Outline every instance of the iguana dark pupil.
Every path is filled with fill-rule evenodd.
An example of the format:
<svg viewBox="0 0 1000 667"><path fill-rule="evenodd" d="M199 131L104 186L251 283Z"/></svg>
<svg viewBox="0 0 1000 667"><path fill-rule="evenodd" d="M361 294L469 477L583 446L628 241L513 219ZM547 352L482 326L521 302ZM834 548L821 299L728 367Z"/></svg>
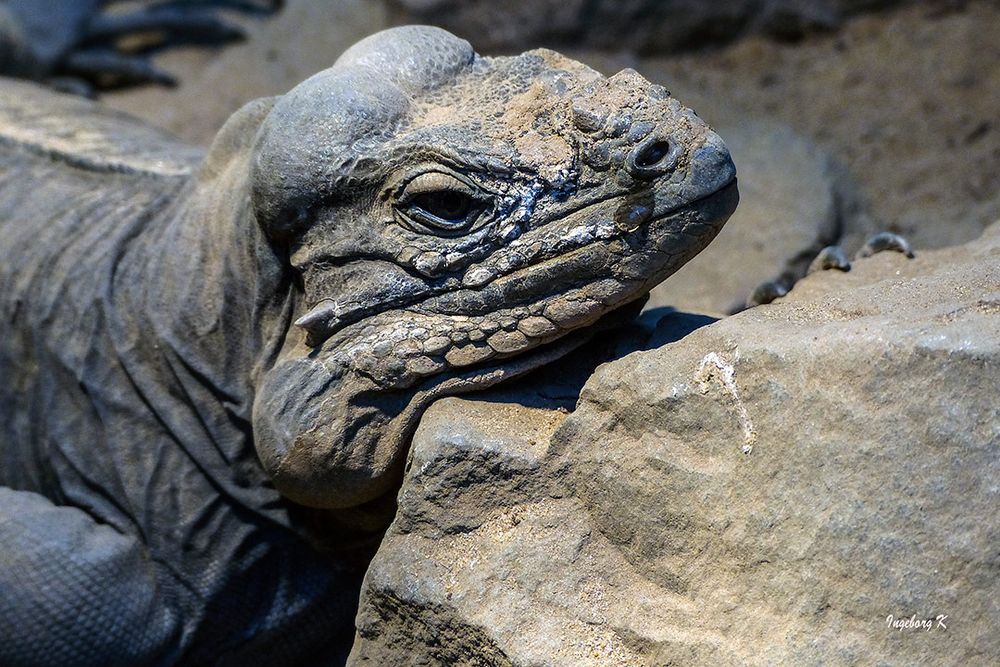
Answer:
<svg viewBox="0 0 1000 667"><path fill-rule="evenodd" d="M454 222L461 222L465 220L472 207L472 201L470 197L462 193L450 190L443 190L419 195L413 200L413 204L427 213L445 221Z"/></svg>
<svg viewBox="0 0 1000 667"><path fill-rule="evenodd" d="M657 141L644 150L638 158L636 162L639 167L650 167L658 163L668 154L670 147L669 142L663 141Z"/></svg>

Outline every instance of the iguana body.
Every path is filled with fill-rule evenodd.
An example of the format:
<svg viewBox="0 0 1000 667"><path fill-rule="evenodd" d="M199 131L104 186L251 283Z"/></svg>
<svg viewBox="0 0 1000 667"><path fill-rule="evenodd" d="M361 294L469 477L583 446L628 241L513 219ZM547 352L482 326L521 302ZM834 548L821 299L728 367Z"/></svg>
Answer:
<svg viewBox="0 0 1000 667"><path fill-rule="evenodd" d="M553 52L537 51L512 58L482 59L464 41L433 28L400 28L371 37L283 97L252 102L228 121L203 161L196 150L83 102L10 83L0 93L0 485L0 664L288 663L342 660L349 643L360 570L382 524L378 516L402 475L409 435L423 407L436 397L486 386L551 359L573 345L576 331L646 292L712 240L737 202L733 165L718 136L665 92L628 70L608 79Z"/></svg>

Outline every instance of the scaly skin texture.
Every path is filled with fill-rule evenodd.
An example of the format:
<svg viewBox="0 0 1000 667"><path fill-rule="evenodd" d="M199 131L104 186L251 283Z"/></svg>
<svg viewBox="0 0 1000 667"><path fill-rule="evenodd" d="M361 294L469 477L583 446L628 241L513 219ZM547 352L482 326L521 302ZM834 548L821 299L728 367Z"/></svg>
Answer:
<svg viewBox="0 0 1000 667"><path fill-rule="evenodd" d="M479 58L467 43L435 28L411 27L382 32L352 47L335 64L280 98L254 101L226 123L201 165L192 149L89 104L11 84L0 93L0 322L0 484L0 664L294 663L322 656L341 661L349 646L359 577L402 473L410 434L424 406L437 397L484 387L534 367L570 349L596 320L635 300L708 244L736 205L735 171L722 141L689 110L631 70L607 78L554 52L536 51L509 58Z"/></svg>

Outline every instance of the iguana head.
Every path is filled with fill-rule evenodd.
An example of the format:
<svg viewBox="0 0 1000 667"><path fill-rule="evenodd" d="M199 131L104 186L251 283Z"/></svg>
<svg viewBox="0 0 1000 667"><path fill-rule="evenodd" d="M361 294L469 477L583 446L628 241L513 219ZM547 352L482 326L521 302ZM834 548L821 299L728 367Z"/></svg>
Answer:
<svg viewBox="0 0 1000 667"><path fill-rule="evenodd" d="M468 43L434 27L408 27L384 31L353 46L333 67L305 81L276 102L258 133L252 175L253 210L267 237L286 252L298 289L298 312L279 356L258 387L254 416L255 447L279 490L294 500L317 507L344 507L364 503L391 488L403 466L408 438L422 409L435 397L487 385L557 356L560 341L647 292L707 245L736 206L735 168L721 139L690 110L631 69L608 78L557 53L540 49L514 57L477 57Z"/></svg>

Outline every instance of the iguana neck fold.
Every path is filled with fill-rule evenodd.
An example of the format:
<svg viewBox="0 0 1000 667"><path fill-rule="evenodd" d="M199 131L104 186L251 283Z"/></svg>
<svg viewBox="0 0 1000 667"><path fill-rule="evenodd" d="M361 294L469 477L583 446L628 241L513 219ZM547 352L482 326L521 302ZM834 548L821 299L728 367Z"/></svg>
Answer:
<svg viewBox="0 0 1000 667"><path fill-rule="evenodd" d="M153 329L152 344L166 344L221 391L249 404L253 398L253 383L281 349L292 318L294 291L286 260L260 229L251 210L249 177L252 141L258 124L270 107L271 99L254 101L235 114L220 132L203 163L158 222L146 230L131 250L142 255L145 291L132 308L143 309Z"/></svg>

